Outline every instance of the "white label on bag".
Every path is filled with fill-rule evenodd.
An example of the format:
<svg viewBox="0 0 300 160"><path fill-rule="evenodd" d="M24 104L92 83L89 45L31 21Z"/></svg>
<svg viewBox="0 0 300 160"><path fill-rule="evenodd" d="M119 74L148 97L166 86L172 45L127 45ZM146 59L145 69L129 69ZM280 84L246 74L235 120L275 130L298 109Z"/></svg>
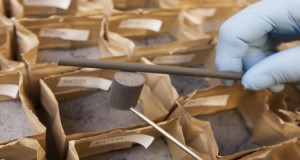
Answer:
<svg viewBox="0 0 300 160"><path fill-rule="evenodd" d="M19 88L19 86L18 85L8 84L1 84L0 87L0 95L3 95L8 96L14 98L16 98L18 94Z"/></svg>
<svg viewBox="0 0 300 160"><path fill-rule="evenodd" d="M158 64L182 64L190 62L194 58L195 54L190 54L186 55L171 55L156 57L154 58L153 63Z"/></svg>
<svg viewBox="0 0 300 160"><path fill-rule="evenodd" d="M100 140L97 140L90 143L89 148L93 147L104 146L102 145L113 144L123 142L134 142L139 144L143 146L145 147L143 148L148 148L154 140L154 137L148 135L140 134L136 134L134 135L130 135L114 137Z"/></svg>
<svg viewBox="0 0 300 160"><path fill-rule="evenodd" d="M77 87L94 88L101 89L105 91L108 91L112 83L112 81L107 79L94 77L80 76L76 77L61 77L57 85L59 87Z"/></svg>
<svg viewBox="0 0 300 160"><path fill-rule="evenodd" d="M202 97L194 99L193 99L189 101L185 104L184 103L184 107L188 107L205 106L226 106L229 96L230 95L217 95L219 96Z"/></svg>
<svg viewBox="0 0 300 160"><path fill-rule="evenodd" d="M27 6L33 6L50 7L54 7L66 10L67 9L70 7L71 1L72 0L24 0L24 4Z"/></svg>
<svg viewBox="0 0 300 160"><path fill-rule="evenodd" d="M129 20L124 20L120 23L119 28L134 28L147 29L152 31L159 32L161 28L162 24L162 21L158 19L127 19Z"/></svg>
<svg viewBox="0 0 300 160"><path fill-rule="evenodd" d="M87 41L89 37L90 31L88 30L73 29L65 28L42 28L39 33L39 36L42 37L60 38L64 40L82 41Z"/></svg>

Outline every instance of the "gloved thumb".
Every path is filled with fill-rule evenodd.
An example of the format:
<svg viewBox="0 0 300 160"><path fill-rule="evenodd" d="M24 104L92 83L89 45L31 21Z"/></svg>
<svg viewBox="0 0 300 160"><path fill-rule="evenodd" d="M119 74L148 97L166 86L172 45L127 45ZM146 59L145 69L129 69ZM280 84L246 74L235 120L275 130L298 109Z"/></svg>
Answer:
<svg viewBox="0 0 300 160"><path fill-rule="evenodd" d="M300 47L296 47L294 48L293 48L276 53L260 61L249 69L244 75L242 79L242 83L244 86L246 88L254 90L259 90L267 88L274 85L291 82L298 81L300 80L300 66L299 68L300 62Z"/></svg>

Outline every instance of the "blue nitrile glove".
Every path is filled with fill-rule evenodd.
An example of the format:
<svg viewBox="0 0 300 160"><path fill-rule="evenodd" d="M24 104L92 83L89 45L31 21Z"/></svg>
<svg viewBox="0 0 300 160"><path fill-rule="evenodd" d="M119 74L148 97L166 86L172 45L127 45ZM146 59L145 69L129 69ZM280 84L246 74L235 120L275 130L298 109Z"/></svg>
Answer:
<svg viewBox="0 0 300 160"><path fill-rule="evenodd" d="M280 90L282 86L278 85L274 86L276 84L280 84L300 80L300 46L279 52L276 51L276 46L280 43L300 39L300 0L262 0L244 9L229 19L221 26L218 40L216 60L217 69L221 71L225 71L240 72L245 71L245 74L242 79L242 83L246 89L260 90L266 88L271 87L271 89Z"/></svg>

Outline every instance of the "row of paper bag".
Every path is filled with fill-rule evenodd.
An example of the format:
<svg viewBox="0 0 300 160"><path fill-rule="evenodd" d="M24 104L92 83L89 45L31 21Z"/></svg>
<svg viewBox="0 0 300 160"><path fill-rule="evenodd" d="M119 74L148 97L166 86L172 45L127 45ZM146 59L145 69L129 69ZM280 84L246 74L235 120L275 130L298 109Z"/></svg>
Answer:
<svg viewBox="0 0 300 160"><path fill-rule="evenodd" d="M7 142L2 142L0 148L0 159L45 159L45 139L46 129L34 113L34 107L41 103L46 112L48 120L51 126L47 128L54 137L55 144L61 158L76 159L119 149L130 148L135 143L146 145L162 135L152 128L145 124L133 124L129 127L114 129L72 134L66 134L62 125L59 110L59 101L72 99L101 90L108 92L109 87L87 86L76 83L67 83L63 86L57 85L67 77L73 79L101 79L112 80L115 71L59 66L47 61L39 61L39 51L47 49L71 49L95 46L99 47L99 59L107 60L167 65L192 66L202 64L208 68L212 68L209 60L213 58L217 30L222 21L246 5L232 1L228 2L220 1L209 2L181 1L158 1L150 3L145 1L115 1L114 5L104 1L56 1L51 4L38 4L42 1L26 0L22 1L10 0L0 7L2 9L0 50L1 78L1 86L17 86L18 90L13 97L10 93L1 93L0 99L4 101L14 99L20 100L32 132L31 136ZM299 92L290 85L281 93L272 93L266 90L256 92L244 90L240 84L230 87L218 86L203 90L196 91L180 98L167 75L149 74L145 73L146 82L140 98L140 103L146 116L153 120L175 137L205 159L300 159L299 142L297 138L300 134L299 123ZM218 147L209 123L192 117L200 115L205 115L237 108L241 113L247 125L251 129L253 141L258 144L269 146L241 152L228 156L218 155ZM166 44L150 46L136 46L132 39L143 39L155 36L164 33L169 33L177 40ZM173 159L193 159L187 154L167 139L166 140ZM159 7L155 9L127 11L114 10L113 8L122 9L132 9L147 5ZM31 18L35 16L44 17L40 19ZM8 13L12 18L5 17Z"/></svg>

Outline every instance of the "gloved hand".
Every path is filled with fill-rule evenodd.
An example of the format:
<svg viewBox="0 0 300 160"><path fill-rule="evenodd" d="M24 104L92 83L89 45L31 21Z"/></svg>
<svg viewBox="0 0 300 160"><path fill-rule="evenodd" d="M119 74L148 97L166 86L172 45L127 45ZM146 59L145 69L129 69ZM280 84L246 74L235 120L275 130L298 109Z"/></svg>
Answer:
<svg viewBox="0 0 300 160"><path fill-rule="evenodd" d="M300 0L262 0L246 8L235 15L222 24L220 29L217 48L216 63L217 69L221 71L225 71L240 72L244 71L245 73L242 79L242 83L245 88L256 90L259 90L270 87L275 90L280 90L281 86L275 86L273 85L300 80L300 46L279 52L276 51L276 46L280 43L300 39Z"/></svg>

